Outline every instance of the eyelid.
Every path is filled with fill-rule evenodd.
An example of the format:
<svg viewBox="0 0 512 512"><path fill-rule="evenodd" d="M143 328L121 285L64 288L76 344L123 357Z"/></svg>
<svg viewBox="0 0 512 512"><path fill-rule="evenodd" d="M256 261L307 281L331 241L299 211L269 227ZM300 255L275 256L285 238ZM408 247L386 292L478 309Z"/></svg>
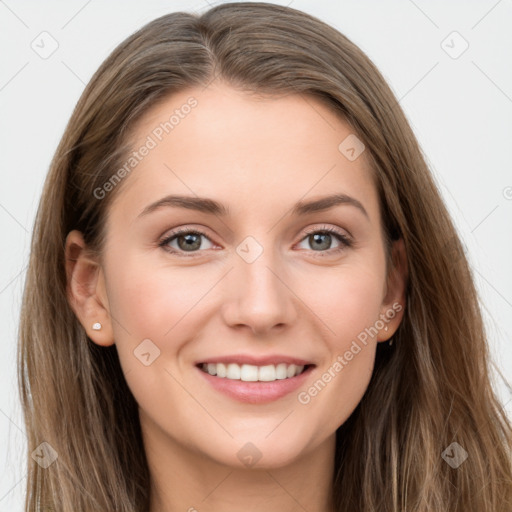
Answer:
<svg viewBox="0 0 512 512"><path fill-rule="evenodd" d="M343 233L339 227L329 226L324 225L321 227L316 226L306 229L305 234L299 241L300 243L307 238L310 234L321 233L332 235L337 238L341 246L337 248L332 248L325 251L311 251L314 255L314 257L327 257L339 254L341 252L354 246L355 242L351 235Z"/></svg>
<svg viewBox="0 0 512 512"><path fill-rule="evenodd" d="M326 232L330 234L334 234L339 236L344 239L348 242L353 242L353 237L345 229L343 233L341 228L336 227L332 226L324 225L321 227L315 226L311 228L307 228L305 231L305 236L315 233L322 232ZM299 241L301 241L306 237L304 237Z"/></svg>
<svg viewBox="0 0 512 512"><path fill-rule="evenodd" d="M336 236L341 245L339 248L329 249L325 251L310 251L321 257L334 254L348 248L352 247L354 243L353 237L348 232L342 233L341 228L324 225L320 227L316 226L308 228L303 232L304 234L297 243L301 243L305 239L311 234L318 233L325 233ZM215 243L202 228L196 228L189 226L182 226L169 232L159 239L158 246L161 247L169 253L187 257L193 257L205 251L193 251L187 254L187 251L178 251L174 249L171 250L165 246L181 234L195 234L207 238L214 246Z"/></svg>
<svg viewBox="0 0 512 512"><path fill-rule="evenodd" d="M193 251L189 254L185 251L176 251L178 250L168 248L167 245L181 234L196 234L204 237L209 240L212 244L216 245L202 228L195 228L188 226L184 226L172 230L159 239L158 246L162 248L166 251L171 254L176 254L179 256L191 257L195 254L203 252L204 251Z"/></svg>

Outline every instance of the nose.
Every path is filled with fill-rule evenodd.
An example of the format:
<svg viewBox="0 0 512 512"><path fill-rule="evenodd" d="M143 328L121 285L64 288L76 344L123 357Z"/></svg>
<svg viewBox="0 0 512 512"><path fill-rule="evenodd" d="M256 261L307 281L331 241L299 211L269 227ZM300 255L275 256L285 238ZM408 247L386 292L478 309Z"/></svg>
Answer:
<svg viewBox="0 0 512 512"><path fill-rule="evenodd" d="M287 281L282 265L278 265L270 250L264 250L262 254L254 261L250 263L237 255L235 259L235 267L227 277L227 286L223 308L224 321L231 327L243 330L250 330L254 335L262 337L273 334L277 330L281 330L294 323L297 317L297 309L296 305L299 301Z"/></svg>

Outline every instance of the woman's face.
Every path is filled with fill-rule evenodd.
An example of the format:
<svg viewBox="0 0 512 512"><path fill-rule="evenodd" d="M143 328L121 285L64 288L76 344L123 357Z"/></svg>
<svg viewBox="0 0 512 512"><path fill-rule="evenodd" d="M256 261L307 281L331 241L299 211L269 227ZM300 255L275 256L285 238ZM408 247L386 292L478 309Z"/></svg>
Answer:
<svg viewBox="0 0 512 512"><path fill-rule="evenodd" d="M91 339L102 346L115 343L126 380L139 406L142 429L154 448L177 445L215 461L233 466L250 465L277 467L310 453L323 443L331 442L336 429L347 419L362 398L371 377L377 342L387 340L397 328L403 313L403 279L397 275L387 281L385 253L377 192L370 176L366 154L349 126L315 98L299 94L269 100L247 95L216 82L205 89L192 88L173 95L149 111L136 126L133 158L108 213L106 245L101 269L96 277L94 298L78 313ZM96 321L103 323L100 332L89 328ZM112 194L115 183L101 189ZM289 379L304 366L304 373Z"/></svg>

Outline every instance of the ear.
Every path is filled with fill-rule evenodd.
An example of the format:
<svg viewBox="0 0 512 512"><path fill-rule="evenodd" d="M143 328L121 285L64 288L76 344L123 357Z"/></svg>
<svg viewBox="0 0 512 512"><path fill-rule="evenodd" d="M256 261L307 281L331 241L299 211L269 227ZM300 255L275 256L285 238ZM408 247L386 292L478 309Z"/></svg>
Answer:
<svg viewBox="0 0 512 512"><path fill-rule="evenodd" d="M66 236L65 251L65 259L67 282L66 290L69 303L86 332L88 337L95 343L102 346L108 346L114 344L112 327L103 271L96 259L87 248L82 235L79 231L73 230ZM101 326L101 330L93 330L92 325L99 322Z"/></svg>
<svg viewBox="0 0 512 512"><path fill-rule="evenodd" d="M379 331L377 341L387 341L392 337L398 328L402 320L404 314L406 301L406 288L408 277L408 270L407 257L403 238L392 242L391 262L387 278L385 292L381 308L380 317L384 325ZM387 330L384 329L387 325Z"/></svg>

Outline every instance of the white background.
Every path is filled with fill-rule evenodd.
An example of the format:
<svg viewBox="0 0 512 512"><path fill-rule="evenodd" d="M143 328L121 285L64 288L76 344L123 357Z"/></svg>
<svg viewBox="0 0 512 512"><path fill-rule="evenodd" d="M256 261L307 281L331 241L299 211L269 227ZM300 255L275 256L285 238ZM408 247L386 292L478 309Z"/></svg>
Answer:
<svg viewBox="0 0 512 512"><path fill-rule="evenodd" d="M512 30L512 4L509 0L455 1L449 2L412 0L341 2L288 0L280 3L311 13L337 28L363 49L379 68L400 101L418 139L467 248L483 306L495 362L510 382L512 378L512 152ZM130 34L159 15L178 10L204 12L208 7L207 1L64 1L48 0L44 2L0 0L0 43L2 47L0 73L0 139L2 144L0 154L0 311L3 330L0 364L0 511L21 510L26 475L24 430L17 393L16 376L16 339L21 296L33 221L48 166L74 106L88 80L111 51ZM58 50L44 60L30 46L44 30L58 42ZM512 388L497 376L496 387L503 404L512 416ZM456 31L470 44L467 50L454 60L445 50L457 54L462 48L463 40L451 32Z"/></svg>

